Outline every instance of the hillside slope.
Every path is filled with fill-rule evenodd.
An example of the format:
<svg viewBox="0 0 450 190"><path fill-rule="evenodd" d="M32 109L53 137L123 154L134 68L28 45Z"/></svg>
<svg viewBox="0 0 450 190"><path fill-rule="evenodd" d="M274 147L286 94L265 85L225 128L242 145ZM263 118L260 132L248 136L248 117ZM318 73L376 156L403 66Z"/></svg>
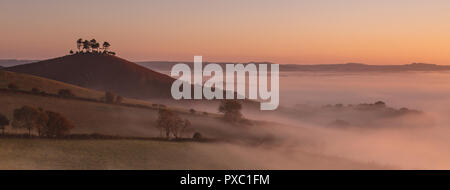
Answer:
<svg viewBox="0 0 450 190"><path fill-rule="evenodd" d="M90 54L75 54L28 64L20 65L8 68L6 70L34 75L43 77L88 88L104 91L111 91L123 96L142 99L153 98L166 98L170 97L170 88L172 83L175 79L151 70L115 56Z"/></svg>
<svg viewBox="0 0 450 190"><path fill-rule="evenodd" d="M104 92L89 89L57 81L49 79L31 75L0 70L0 88L6 89L10 83L14 83L18 86L18 90L29 91L33 88L37 88L41 91L52 94L57 94L58 90L63 89L68 89L72 91L77 97L89 98L94 99L98 99L103 96L104 96Z"/></svg>

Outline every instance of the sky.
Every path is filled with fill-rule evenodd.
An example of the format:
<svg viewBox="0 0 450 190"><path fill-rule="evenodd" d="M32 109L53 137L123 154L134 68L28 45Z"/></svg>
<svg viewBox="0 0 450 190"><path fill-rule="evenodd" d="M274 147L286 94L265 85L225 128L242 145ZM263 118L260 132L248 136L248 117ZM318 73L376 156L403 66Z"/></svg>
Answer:
<svg viewBox="0 0 450 190"><path fill-rule="evenodd" d="M110 42L112 48L120 57L134 61L160 60L177 61L193 61L193 56L202 55L205 61L226 61L235 62L268 61L281 64L329 64L353 62L372 64L408 64L414 62L419 62L450 65L450 1L446 0L267 0L86 0L65 1L59 0L0 0L0 59L44 59L62 56L68 53L70 49L76 50L75 41L79 38Z"/></svg>

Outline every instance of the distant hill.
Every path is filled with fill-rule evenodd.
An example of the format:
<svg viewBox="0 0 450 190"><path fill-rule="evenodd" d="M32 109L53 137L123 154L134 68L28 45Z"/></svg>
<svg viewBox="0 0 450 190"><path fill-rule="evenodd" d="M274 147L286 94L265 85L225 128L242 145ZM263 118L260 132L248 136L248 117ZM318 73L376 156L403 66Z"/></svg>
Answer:
<svg viewBox="0 0 450 190"><path fill-rule="evenodd" d="M29 74L43 77L87 88L104 91L111 91L126 97L143 99L152 98L166 98L171 97L170 92L171 84L175 79L163 74L151 70L115 56L95 54L75 54L47 60L6 68L6 70L16 72Z"/></svg>
<svg viewBox="0 0 450 190"><path fill-rule="evenodd" d="M0 59L0 68L4 67L8 67L24 64L35 62L37 62L37 60L25 60L9 59Z"/></svg>
<svg viewBox="0 0 450 190"><path fill-rule="evenodd" d="M293 71L316 72L392 72L415 71L450 71L450 66L440 65L421 63L415 63L404 65L370 65L358 63L349 63L345 64L334 64L312 65L283 64L280 65L280 71ZM187 64L192 67L194 63L190 62L179 62L157 61L151 61L147 62L138 62L137 64L141 65L150 69L158 71L170 71L173 65L179 63L183 63ZM224 67L225 64L239 64L237 63L228 63L222 62L220 63L216 63ZM274 64L269 62L254 62L254 64ZM205 65L211 62L204 62ZM245 65L249 63L241 63Z"/></svg>
<svg viewBox="0 0 450 190"><path fill-rule="evenodd" d="M193 62L185 62L181 61L177 62L173 61L149 61L145 62L137 62L137 64L156 71L170 71L173 66L179 63L187 64L188 65L192 68L193 68ZM203 62L203 66L204 65L211 63L215 63L218 64L223 67L224 69L226 64L239 64L239 63L227 62ZM272 64L274 63L266 62L249 62L247 63L241 63L242 64L247 65L245 64L253 63L257 65L262 64Z"/></svg>
<svg viewBox="0 0 450 190"><path fill-rule="evenodd" d="M369 65L358 63L349 63L345 64L338 64L316 65L284 65L280 66L280 71L311 71L315 72L319 71L340 72L392 72L415 71L450 71L450 66L439 65L422 63L415 63L404 65Z"/></svg>

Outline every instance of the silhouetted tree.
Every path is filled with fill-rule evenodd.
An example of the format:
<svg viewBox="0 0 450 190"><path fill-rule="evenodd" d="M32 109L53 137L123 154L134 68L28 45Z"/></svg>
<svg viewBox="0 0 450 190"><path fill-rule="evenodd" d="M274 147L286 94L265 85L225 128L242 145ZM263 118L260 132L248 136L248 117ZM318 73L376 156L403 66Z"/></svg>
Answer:
<svg viewBox="0 0 450 190"><path fill-rule="evenodd" d="M13 83L9 83L8 86L9 89L14 90L18 90L19 86L18 88L17 84Z"/></svg>
<svg viewBox="0 0 450 190"><path fill-rule="evenodd" d="M88 40L84 40L86 41L83 41L83 50L85 50L85 52L89 52L91 49L91 44Z"/></svg>
<svg viewBox="0 0 450 190"><path fill-rule="evenodd" d="M114 103L114 102L116 95L113 93L109 91L108 91L106 92L105 93L105 102L110 103Z"/></svg>
<svg viewBox="0 0 450 190"><path fill-rule="evenodd" d="M202 139L202 137L201 133L197 132L194 133L192 138L197 140Z"/></svg>
<svg viewBox="0 0 450 190"><path fill-rule="evenodd" d="M95 49L94 45L95 46L97 46L98 43L97 43L96 39L92 39L89 41L91 48L91 49Z"/></svg>
<svg viewBox="0 0 450 190"><path fill-rule="evenodd" d="M53 137L51 138L58 137L62 137L70 133L70 130L74 127L69 120L59 113L54 112L50 111L45 111L48 116L48 121L46 125L47 126L43 128L42 134L47 137Z"/></svg>
<svg viewBox="0 0 450 190"><path fill-rule="evenodd" d="M4 131L6 126L9 125L10 122L7 118L7 117L0 113L0 129L2 129L2 135L4 135Z"/></svg>
<svg viewBox="0 0 450 190"><path fill-rule="evenodd" d="M105 41L102 46L103 46L103 49L105 53L107 53L110 46L111 46L110 43Z"/></svg>
<svg viewBox="0 0 450 190"><path fill-rule="evenodd" d="M28 106L23 106L22 108L16 109L14 110L13 117L12 127L15 128L23 128L28 130L28 134L31 135L31 130L36 129L38 130L38 134L40 135L41 130L45 127L48 121L48 117L44 110L40 108L36 108Z"/></svg>
<svg viewBox="0 0 450 190"><path fill-rule="evenodd" d="M61 89L58 91L58 95L61 97L68 98L75 97L75 96L71 90L69 89Z"/></svg>
<svg viewBox="0 0 450 190"><path fill-rule="evenodd" d="M234 123L238 122L242 119L242 115L241 112L242 106L240 102L236 100L224 100L221 103L220 107L219 105L219 112L224 113L224 120L229 122Z"/></svg>
<svg viewBox="0 0 450 190"><path fill-rule="evenodd" d="M73 50L70 50L69 53L70 55L74 54Z"/></svg>
<svg viewBox="0 0 450 190"><path fill-rule="evenodd" d="M78 52L81 52L81 48L83 47L83 39L81 38L79 38L76 43L77 43L77 46Z"/></svg>
<svg viewBox="0 0 450 190"><path fill-rule="evenodd" d="M96 42L97 43L92 43L91 47L92 45L92 49L95 49L95 52L98 52L100 47L100 44Z"/></svg>
<svg viewBox="0 0 450 190"><path fill-rule="evenodd" d="M169 138L171 134L176 138L179 138L181 133L186 127L190 126L190 122L187 120L182 120L177 114L170 110L164 109L160 109L157 121L157 127L160 131L160 135L161 137L164 130L166 138Z"/></svg>

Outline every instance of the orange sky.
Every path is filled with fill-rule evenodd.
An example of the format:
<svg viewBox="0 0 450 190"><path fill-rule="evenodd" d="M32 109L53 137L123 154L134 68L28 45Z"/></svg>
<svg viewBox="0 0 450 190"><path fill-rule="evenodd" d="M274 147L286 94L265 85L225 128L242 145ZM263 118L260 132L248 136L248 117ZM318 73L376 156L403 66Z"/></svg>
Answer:
<svg viewBox="0 0 450 190"><path fill-rule="evenodd" d="M79 38L95 38L99 41L108 40L119 56L134 61L153 60L192 61L194 55L202 55L206 61L234 61L238 62L257 61L269 61L278 63L315 64L357 62L372 64L407 64L413 62L423 62L439 64L450 64L450 1L444 0L341 0L312 0L308 1L294 0L139 0L122 1L114 0L93 1L81 0L73 1L41 0L39 4L31 0L1 0L0 5L0 58L42 59L60 56L75 48L75 40Z"/></svg>

